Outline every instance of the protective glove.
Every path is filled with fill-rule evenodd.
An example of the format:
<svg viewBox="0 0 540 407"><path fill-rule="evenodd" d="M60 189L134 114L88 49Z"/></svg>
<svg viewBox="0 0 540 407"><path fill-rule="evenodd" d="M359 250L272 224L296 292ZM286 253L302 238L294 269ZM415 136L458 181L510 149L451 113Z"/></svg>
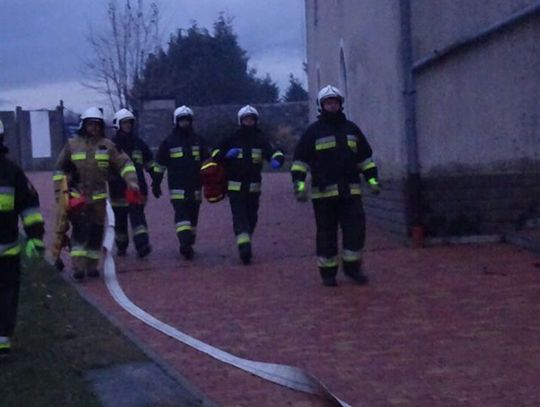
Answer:
<svg viewBox="0 0 540 407"><path fill-rule="evenodd" d="M271 161L271 165L272 169L277 169L281 168L282 164L279 160L276 159L272 159Z"/></svg>
<svg viewBox="0 0 540 407"><path fill-rule="evenodd" d="M376 178L371 178L368 180L368 184L371 190L372 194L376 195L380 194L381 190L381 187Z"/></svg>
<svg viewBox="0 0 540 407"><path fill-rule="evenodd" d="M155 198L158 199L162 195L162 191L160 185L161 184L153 183L152 182L151 189L152 187L152 192Z"/></svg>
<svg viewBox="0 0 540 407"><path fill-rule="evenodd" d="M232 148L228 150L226 154L226 158L230 158L229 159L238 157L242 150L239 148Z"/></svg>
<svg viewBox="0 0 540 407"><path fill-rule="evenodd" d="M40 257L43 255L45 248L42 240L40 239L34 238L32 239L28 239L25 245L24 251L27 258L32 259L37 258L35 257Z"/></svg>
<svg viewBox="0 0 540 407"><path fill-rule="evenodd" d="M305 202L308 200L308 196L306 188L305 183L304 181L296 181L294 184L294 189L295 197L298 202Z"/></svg>

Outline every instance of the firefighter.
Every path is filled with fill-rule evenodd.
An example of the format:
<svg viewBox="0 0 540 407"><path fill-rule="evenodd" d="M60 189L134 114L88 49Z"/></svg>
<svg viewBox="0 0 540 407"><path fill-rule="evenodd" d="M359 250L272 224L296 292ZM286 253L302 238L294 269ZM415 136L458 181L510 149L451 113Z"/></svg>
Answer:
<svg viewBox="0 0 540 407"><path fill-rule="evenodd" d="M72 225L70 256L72 260L73 276L75 280L80 281L86 276L94 278L99 276L98 266L101 250L106 212L107 182L111 173L115 171L119 172L127 184L127 188L135 193L139 191L138 181L135 167L127 155L117 149L112 141L105 138L104 133L104 119L102 111L96 107L90 107L81 116L81 126L78 134L67 142L59 156L57 162L56 182L60 182L62 176L69 176L73 188L70 194L75 204L69 205L70 221Z"/></svg>
<svg viewBox="0 0 540 407"><path fill-rule="evenodd" d="M113 141L117 149L127 154L133 162L136 170L142 201L130 203L126 198L126 183L119 173L114 173L109 183L109 192L111 196L111 202L115 216L115 237L118 256L125 256L129 242L128 227L128 216L131 223L133 241L139 258L147 256L152 250L149 240L148 229L144 209L148 193L148 189L145 178L144 170L151 174L153 170L153 159L151 151L145 142L134 133L135 116L128 109L121 109L113 117L113 127L117 131Z"/></svg>
<svg viewBox="0 0 540 407"><path fill-rule="evenodd" d="M162 193L160 185L166 170L168 174L168 184L171 203L174 209L174 217L176 234L179 242L179 249L182 256L187 260L191 260L194 255L193 246L195 242L201 199L201 190L200 171L201 163L208 158L208 152L205 141L194 132L193 125L193 111L186 105L178 107L174 112L173 117L174 127L170 135L161 142L156 157L155 173L152 185L153 195L158 199Z"/></svg>
<svg viewBox="0 0 540 407"><path fill-rule="evenodd" d="M319 113L318 120L310 125L296 146L291 170L296 198L300 201L306 201L308 196L305 183L307 172L311 171L312 185L311 194L317 227L316 244L319 270L324 286L337 286L336 277L338 269L338 252L337 237L338 225L342 228L343 248L341 257L344 273L359 284L365 284L369 281L362 268L362 251L365 239L365 216L361 196L360 173L362 173L373 193L380 193L377 168L372 158L372 150L363 133L355 123L346 119L343 110L344 99L340 91L330 84L319 91L317 102Z"/></svg>
<svg viewBox="0 0 540 407"><path fill-rule="evenodd" d="M38 194L21 169L6 157L8 150L4 145L4 126L0 120L0 228L2 232L0 236L0 356L7 356L11 350L10 339L15 329L20 281L20 254L23 248L19 242L18 220L20 216L26 234L25 253L29 258L41 256L45 250L42 239L44 232L44 222L39 210L39 201Z"/></svg>
<svg viewBox="0 0 540 407"><path fill-rule="evenodd" d="M225 163L228 185L228 193L232 214L234 231L241 261L245 264L250 264L252 256L252 237L257 223L259 203L261 191L261 175L263 160L270 161L272 169L278 169L283 165L284 156L281 151L274 149L258 127L259 113L254 107L247 105L239 110L237 116L239 128L233 135L225 139L212 153L212 158Z"/></svg>

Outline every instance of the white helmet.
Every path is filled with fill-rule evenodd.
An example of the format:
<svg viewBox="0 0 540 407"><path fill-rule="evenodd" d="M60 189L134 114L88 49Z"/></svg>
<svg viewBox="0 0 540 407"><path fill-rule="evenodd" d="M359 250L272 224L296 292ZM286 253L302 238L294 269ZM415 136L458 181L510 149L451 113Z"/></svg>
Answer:
<svg viewBox="0 0 540 407"><path fill-rule="evenodd" d="M115 113L112 123L114 129L119 130L120 128L120 124L122 120L135 120L135 117L132 112L124 108Z"/></svg>
<svg viewBox="0 0 540 407"><path fill-rule="evenodd" d="M176 124L177 120L182 117L188 117L193 118L193 113L192 109L185 105L178 107L174 112L173 119L173 123Z"/></svg>
<svg viewBox="0 0 540 407"><path fill-rule="evenodd" d="M104 117L103 113L99 108L95 107L90 107L83 112L80 117L81 121L88 120L100 121L104 124Z"/></svg>
<svg viewBox="0 0 540 407"><path fill-rule="evenodd" d="M241 123L242 119L246 116L252 115L253 117L254 115L257 120L259 119L259 114L257 110L253 107L249 105L246 105L239 110L237 115L238 119L238 124L241 125Z"/></svg>
<svg viewBox="0 0 540 407"><path fill-rule="evenodd" d="M323 101L329 98L338 98L341 102L342 108L344 103L344 98L342 94L339 89L331 85L328 85L320 90L318 94L317 101L317 106L320 112L322 109L322 105Z"/></svg>
<svg viewBox="0 0 540 407"><path fill-rule="evenodd" d="M4 126L2 121L0 119L0 136L3 135L4 135Z"/></svg>

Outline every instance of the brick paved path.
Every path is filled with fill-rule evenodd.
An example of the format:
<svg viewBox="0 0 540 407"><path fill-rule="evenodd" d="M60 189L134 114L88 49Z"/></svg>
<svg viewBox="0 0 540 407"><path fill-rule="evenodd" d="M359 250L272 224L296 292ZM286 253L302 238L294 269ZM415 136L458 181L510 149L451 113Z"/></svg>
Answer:
<svg viewBox="0 0 540 407"><path fill-rule="evenodd" d="M172 209L167 199L151 200L148 207L151 239L155 249L149 259L136 260L131 247L128 257L117 261L121 285L134 302L163 321L193 336L241 357L262 361L289 364L304 368L321 379L333 392L354 406L446 406L540 406L540 269L535 266L538 257L510 246L499 244L443 247L415 250L402 247L373 227L369 228L366 263L372 282L368 287L356 287L340 276L338 288L322 288L315 266L313 213L310 204L298 204L291 198L288 174L274 174L265 176L259 224L255 236L253 266L241 266L236 253L228 202L203 205L195 260L189 264L180 258L174 233ZM278 386L216 361L152 330L122 311L109 297L102 281L93 281L80 286L128 328L217 404L224 406L288 406L303 407L328 405L316 398ZM42 207L50 214L52 202L50 174L31 174L42 195Z"/></svg>

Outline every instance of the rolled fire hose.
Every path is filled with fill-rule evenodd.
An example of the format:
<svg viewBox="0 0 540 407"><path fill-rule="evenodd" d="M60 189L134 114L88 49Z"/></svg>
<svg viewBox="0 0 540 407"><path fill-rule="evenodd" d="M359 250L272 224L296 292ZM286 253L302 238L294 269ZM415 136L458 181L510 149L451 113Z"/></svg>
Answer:
<svg viewBox="0 0 540 407"><path fill-rule="evenodd" d="M115 235L114 228L114 213L109 202L107 200L107 216L108 220L103 245L105 252L103 265L106 285L114 300L125 310L133 316L156 330L220 361L248 372L264 379L295 390L317 395L332 402L337 406L348 407L353 407L334 395L315 377L296 367L285 365L253 361L235 356L192 337L157 319L133 303L126 295L120 286L116 274L116 269L112 253Z"/></svg>

